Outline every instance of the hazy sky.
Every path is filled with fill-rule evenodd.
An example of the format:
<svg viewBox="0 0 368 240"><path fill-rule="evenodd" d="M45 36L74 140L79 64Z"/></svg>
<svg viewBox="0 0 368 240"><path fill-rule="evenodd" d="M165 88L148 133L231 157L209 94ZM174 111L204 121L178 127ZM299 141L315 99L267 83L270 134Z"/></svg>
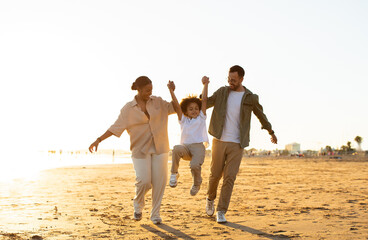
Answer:
<svg viewBox="0 0 368 240"><path fill-rule="evenodd" d="M136 95L130 88L133 81L140 75L147 75L154 83L153 95L158 95L169 101L170 96L166 86L168 80L173 80L177 87L176 93L179 100L189 94L199 94L202 89L201 78L204 74L210 77L209 95L227 83L228 68L236 64L243 66L246 71L244 85L259 96L260 101L279 139L279 145L271 144L267 132L261 129L258 121L253 115L250 147L268 149L283 149L286 144L293 142L301 143L301 149L318 149L327 145L338 148L350 140L356 148L354 138L358 135L363 137L362 149L368 149L368 114L366 108L368 83L368 1L173 1L15 1L0 1L0 17L1 141L2 149L14 149L20 147L24 149L85 149L114 122L124 104ZM128 148L129 136L125 132L120 139L112 137L101 144L101 148ZM170 146L179 143L179 125L174 114L170 119Z"/></svg>

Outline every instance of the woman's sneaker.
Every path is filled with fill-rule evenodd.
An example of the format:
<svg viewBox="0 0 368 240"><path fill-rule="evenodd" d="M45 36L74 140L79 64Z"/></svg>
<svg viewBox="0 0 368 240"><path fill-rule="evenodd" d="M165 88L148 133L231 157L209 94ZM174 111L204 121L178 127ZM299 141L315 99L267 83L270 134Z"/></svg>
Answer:
<svg viewBox="0 0 368 240"><path fill-rule="evenodd" d="M139 221L142 219L142 213L140 213L134 212L134 217L133 215L134 220Z"/></svg>
<svg viewBox="0 0 368 240"><path fill-rule="evenodd" d="M177 174L171 174L169 183L170 187L176 187L177 185L177 181L179 177L179 173L175 173Z"/></svg>

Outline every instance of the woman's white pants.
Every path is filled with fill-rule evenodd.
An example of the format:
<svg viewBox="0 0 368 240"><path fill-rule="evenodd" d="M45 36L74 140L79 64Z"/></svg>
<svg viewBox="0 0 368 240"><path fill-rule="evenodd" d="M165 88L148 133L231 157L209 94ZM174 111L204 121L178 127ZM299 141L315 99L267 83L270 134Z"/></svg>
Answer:
<svg viewBox="0 0 368 240"><path fill-rule="evenodd" d="M146 158L132 158L135 171L136 175L136 194L133 201L134 207L134 212L141 213L144 207L145 203L145 195L152 187L152 203L151 220L155 218L160 217L160 207L167 181L168 167L168 153L162 154L148 154Z"/></svg>

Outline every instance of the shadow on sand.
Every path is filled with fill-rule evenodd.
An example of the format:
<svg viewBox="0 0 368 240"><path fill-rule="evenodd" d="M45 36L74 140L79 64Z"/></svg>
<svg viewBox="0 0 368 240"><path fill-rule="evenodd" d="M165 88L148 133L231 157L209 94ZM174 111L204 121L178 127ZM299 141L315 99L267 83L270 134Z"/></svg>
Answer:
<svg viewBox="0 0 368 240"><path fill-rule="evenodd" d="M192 237L180 231L165 224L161 224L157 225L156 226L167 232L172 234L176 236L176 237L171 236L164 232L150 226L150 225L143 224L140 226L151 232L155 234L164 239L174 239L179 238L191 240L195 240Z"/></svg>
<svg viewBox="0 0 368 240"><path fill-rule="evenodd" d="M146 224L142 224L141 227L159 236L160 238L165 239L176 239L178 238L190 240L196 239L184 233L177 229L171 227L165 224L160 224L155 226L162 229L164 231L161 231L158 229ZM266 233L259 230L242 225L236 223L228 222L220 225L225 226L240 230L246 232L266 238L274 240L290 240L293 239L289 236L283 235L284 234L277 235ZM174 235L176 236L171 236Z"/></svg>
<svg viewBox="0 0 368 240"><path fill-rule="evenodd" d="M289 236L281 234L279 235L275 235L263 232L259 230L242 225L236 223L228 222L221 225L229 227L236 229L260 236L274 240L289 240L293 239L289 237Z"/></svg>

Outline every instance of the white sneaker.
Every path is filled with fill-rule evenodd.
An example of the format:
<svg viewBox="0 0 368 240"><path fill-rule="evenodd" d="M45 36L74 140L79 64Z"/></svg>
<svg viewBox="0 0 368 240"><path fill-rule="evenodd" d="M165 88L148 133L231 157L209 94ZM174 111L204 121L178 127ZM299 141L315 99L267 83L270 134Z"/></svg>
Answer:
<svg viewBox="0 0 368 240"><path fill-rule="evenodd" d="M192 185L190 192L191 195L194 196L197 194L200 189L200 185L196 186L197 185Z"/></svg>
<svg viewBox="0 0 368 240"><path fill-rule="evenodd" d="M212 201L207 198L206 199L206 212L208 216L212 216L214 214L215 208L214 204L214 200L212 200Z"/></svg>
<svg viewBox="0 0 368 240"><path fill-rule="evenodd" d="M227 221L225 217L225 212L221 211L218 211L217 214L217 222L220 223L226 223Z"/></svg>
<svg viewBox="0 0 368 240"><path fill-rule="evenodd" d="M170 187L176 187L177 185L177 180L179 177L179 173L175 173L177 174L171 174L169 183Z"/></svg>

